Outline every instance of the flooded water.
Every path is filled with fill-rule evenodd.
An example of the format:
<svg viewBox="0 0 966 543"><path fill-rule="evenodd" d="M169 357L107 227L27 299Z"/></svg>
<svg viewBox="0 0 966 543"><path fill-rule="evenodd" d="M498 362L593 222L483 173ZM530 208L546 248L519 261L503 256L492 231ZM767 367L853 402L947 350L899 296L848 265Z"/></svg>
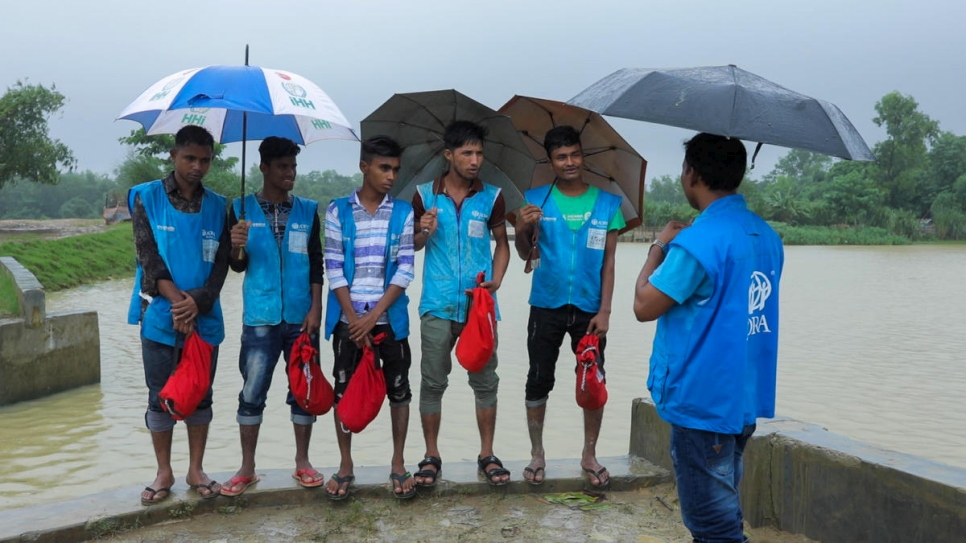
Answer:
<svg viewBox="0 0 966 543"><path fill-rule="evenodd" d="M778 395L778 414L813 422L849 437L966 468L966 414L961 399L966 387L966 333L966 292L961 283L962 270L966 270L966 246L914 246L910 247L789 247L782 289L782 324ZM50 295L48 311L96 309L101 317L102 384L0 408L0 509L37 504L112 488L150 483L156 469L143 416L146 399L137 328L123 323L132 280L119 280ZM634 283L646 255L646 244L620 244L618 252L616 291L607 351L609 401L598 450L600 456L627 454L631 400L646 395L647 362L655 325L636 323L631 310ZM501 458L521 460L530 457L522 396L527 368L525 336L529 282L520 260L513 260L499 295L503 320L500 326L500 402L495 451ZM240 277L232 273L222 293L228 336L222 347L215 387L215 412L205 464L208 472L233 472L241 461L235 412L241 381L237 366L241 320ZM444 461L473 461L479 449L472 396L463 371L454 370L444 404L440 446ZM545 442L553 458L578 458L582 447L581 415L573 400L573 383L568 354L549 404ZM261 431L257 460L259 469L294 467L294 442L285 399L285 376L280 362ZM356 465L388 465L391 454L389 420L386 407L377 420L353 441ZM312 439L311 458L318 468L336 466L339 460L331 414L320 418ZM425 451L414 400L406 457L411 470ZM187 439L180 425L176 429L173 459L180 485L187 467ZM410 376L418 396L419 326L411 337L414 365ZM323 365L331 369L331 348L323 343ZM419 280L409 289L414 301L420 297Z"/></svg>

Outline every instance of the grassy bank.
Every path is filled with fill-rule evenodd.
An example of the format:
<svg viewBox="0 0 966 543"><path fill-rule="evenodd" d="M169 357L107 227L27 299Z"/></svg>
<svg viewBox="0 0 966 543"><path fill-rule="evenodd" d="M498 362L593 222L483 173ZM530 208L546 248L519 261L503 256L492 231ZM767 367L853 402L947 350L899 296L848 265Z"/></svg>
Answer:
<svg viewBox="0 0 966 543"><path fill-rule="evenodd" d="M13 317L20 314L18 298L16 288L12 279L5 273L0 272L0 318Z"/></svg>
<svg viewBox="0 0 966 543"><path fill-rule="evenodd" d="M893 234L883 228L873 227L857 227L793 226L774 221L771 225L779 235L786 246L793 245L905 245L913 242L907 238Z"/></svg>
<svg viewBox="0 0 966 543"><path fill-rule="evenodd" d="M0 243L0 256L12 256L33 273L48 292L60 290L98 281L133 275L135 257L131 223L122 223L103 233L78 235L59 239L6 242ZM0 307L6 306L8 302L6 290L0 282Z"/></svg>

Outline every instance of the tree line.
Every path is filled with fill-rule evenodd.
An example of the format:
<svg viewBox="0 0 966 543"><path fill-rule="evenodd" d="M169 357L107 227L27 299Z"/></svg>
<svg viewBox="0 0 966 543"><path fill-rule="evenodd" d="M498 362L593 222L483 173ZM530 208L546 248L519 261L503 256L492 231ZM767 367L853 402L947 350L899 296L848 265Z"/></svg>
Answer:
<svg viewBox="0 0 966 543"><path fill-rule="evenodd" d="M966 239L966 137L941 130L938 122L919 110L919 105L913 97L892 91L876 103L874 122L886 130L887 137L873 146L876 162L851 162L801 150L789 150L772 171L757 179L749 175L740 186L751 208L778 227L783 236L792 229L817 227L871 231L908 240L933 236L939 239ZM54 88L18 83L0 97L0 219L26 219L99 217L103 207L123 198L130 186L165 176L170 169L167 152L173 145L173 135L147 136L142 128L119 140L129 152L113 176L89 171L79 173L71 170L76 162L69 148L48 136L47 119L61 108L65 98ZM678 178L667 175L650 180L645 197L645 226L659 227L672 219L687 220L696 214L686 203ZM361 173L347 176L330 170L299 174L294 193L326 204L332 199L344 195L361 184ZM224 157L224 146L216 143L215 158L205 182L210 189L230 196L239 194L238 157ZM256 163L246 173L247 193L259 189L262 179Z"/></svg>

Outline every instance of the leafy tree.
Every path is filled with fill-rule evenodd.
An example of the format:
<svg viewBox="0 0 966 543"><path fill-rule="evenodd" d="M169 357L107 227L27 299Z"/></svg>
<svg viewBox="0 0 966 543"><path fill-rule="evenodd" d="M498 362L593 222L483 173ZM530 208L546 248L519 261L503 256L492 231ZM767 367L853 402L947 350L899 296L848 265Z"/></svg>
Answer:
<svg viewBox="0 0 966 543"><path fill-rule="evenodd" d="M888 136L886 140L875 145L874 152L877 159L877 179L886 193L886 205L898 209L906 209L921 213L925 212L929 206L929 202L919 187L925 177L924 169L927 164L927 145L939 135L939 123L918 110L918 104L913 97L893 92L886 95L874 105L877 115L873 120L878 126L885 126Z"/></svg>
<svg viewBox="0 0 966 543"><path fill-rule="evenodd" d="M32 183L12 183L0 189L0 219L34 219L96 217L105 202L105 196L118 192L118 188L113 180L102 174L86 171L82 173L68 172L60 174L60 181L55 185ZM74 204L68 207L69 213L65 214L64 204L74 199ZM86 209L79 205L81 201L86 204Z"/></svg>
<svg viewBox="0 0 966 543"><path fill-rule="evenodd" d="M826 155L798 149L792 149L777 162L772 172L766 175L764 179L767 182L773 182L779 177L787 177L801 184L823 181L832 165L832 158Z"/></svg>
<svg viewBox="0 0 966 543"><path fill-rule="evenodd" d="M847 174L833 177L824 186L824 199L830 212L830 219L835 223L855 226L871 224L874 217L881 212L885 197L885 193L877 187L872 179L864 176L858 171L853 171Z"/></svg>
<svg viewBox="0 0 966 543"><path fill-rule="evenodd" d="M664 175L660 177L652 179L647 188L646 193L646 200L657 202L666 202L675 205L688 204L679 180L669 175Z"/></svg>
<svg viewBox="0 0 966 543"><path fill-rule="evenodd" d="M76 160L68 147L58 140L49 138L48 118L64 106L65 97L52 86L48 89L41 85L29 85L19 81L0 98L0 189L8 182L20 179L54 185L59 181L58 165L71 170L76 164Z"/></svg>
<svg viewBox="0 0 966 543"><path fill-rule="evenodd" d="M952 192L946 191L938 195L933 202L930 209L936 229L937 236L941 239L963 239L966 235L966 214L963 209L956 200L955 196Z"/></svg>
<svg viewBox="0 0 966 543"><path fill-rule="evenodd" d="M924 196L930 202L940 193L951 189L959 177L966 173L966 136L957 136L950 132L942 132L933 142L928 154L928 180L923 188L928 192Z"/></svg>

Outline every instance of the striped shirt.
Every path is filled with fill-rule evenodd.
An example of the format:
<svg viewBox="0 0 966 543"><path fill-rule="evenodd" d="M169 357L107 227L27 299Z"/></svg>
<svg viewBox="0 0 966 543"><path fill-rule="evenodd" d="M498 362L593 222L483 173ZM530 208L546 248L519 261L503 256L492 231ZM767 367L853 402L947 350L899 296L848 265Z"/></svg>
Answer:
<svg viewBox="0 0 966 543"><path fill-rule="evenodd" d="M351 302L358 317L363 316L373 308L385 293L386 247L390 219L394 200L387 194L373 215L359 203L357 191L349 197L356 229L356 237L354 245L354 273L351 287L344 274L344 259L342 228L342 217L338 217L338 209L334 202L329 204L325 218L325 267L331 291L348 285ZM406 218L397 256L398 268L390 283L406 290L414 276L413 215L411 211ZM383 324L388 322L388 316L384 313L376 322ZM344 314L341 320L346 321Z"/></svg>

